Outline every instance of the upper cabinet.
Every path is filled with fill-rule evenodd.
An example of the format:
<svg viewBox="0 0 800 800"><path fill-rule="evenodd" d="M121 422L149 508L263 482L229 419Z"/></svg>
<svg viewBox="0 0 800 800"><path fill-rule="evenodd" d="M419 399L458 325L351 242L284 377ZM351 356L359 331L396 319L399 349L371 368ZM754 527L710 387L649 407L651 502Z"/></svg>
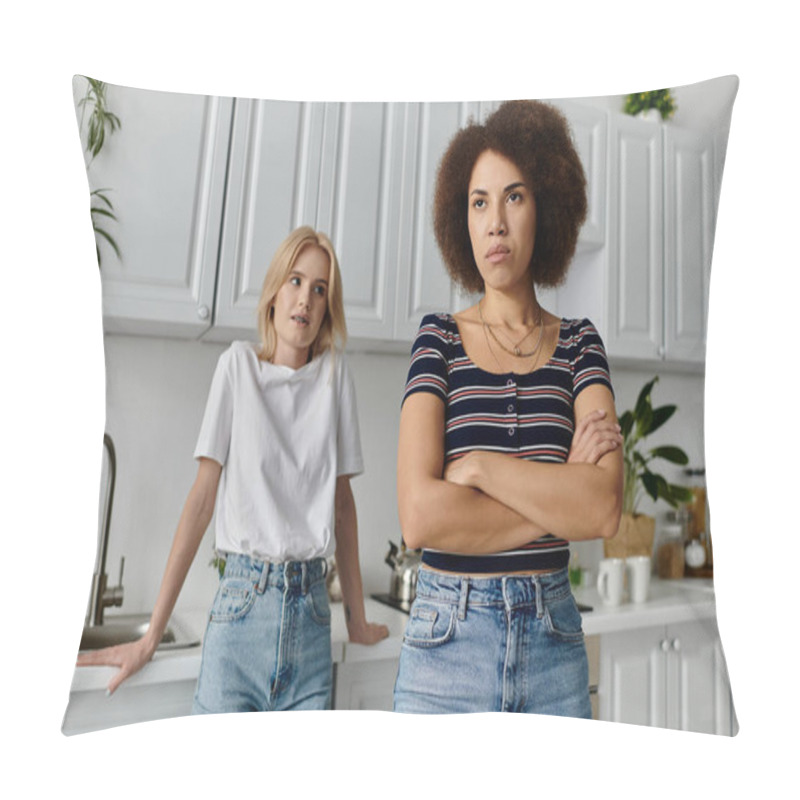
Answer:
<svg viewBox="0 0 800 800"><path fill-rule="evenodd" d="M101 240L104 329L111 332L163 335L199 336L212 325L216 267L228 151L232 99L125 89L114 92L110 101L123 124L90 167L91 188L107 188L117 219L104 225L114 237L121 251L121 260Z"/></svg>
<svg viewBox="0 0 800 800"><path fill-rule="evenodd" d="M658 358L662 357L663 297L663 148L661 126L643 122L630 116L613 115L610 124L609 171L609 205L611 222L609 234L608 261L608 316L606 330L606 345L610 354L621 356Z"/></svg>
<svg viewBox="0 0 800 800"><path fill-rule="evenodd" d="M290 230L304 223L329 234L340 258L349 338L354 345L412 342L424 313L459 310L476 301L453 284L442 262L433 231L433 195L438 164L453 135L471 119L484 119L498 103L304 103L180 95L111 87L109 101L124 123L90 170L92 187L111 187L118 221L112 229L122 252L121 261L108 249L102 258L104 328L110 332L174 335L218 341L256 337L256 309L266 271L277 247ZM646 122L575 101L554 101L567 117L586 173L589 208L566 284L540 294L544 306L560 315L592 317L603 335L611 357L696 363L704 360L706 315L715 205L714 154L710 137L668 125Z"/></svg>
<svg viewBox="0 0 800 800"><path fill-rule="evenodd" d="M314 225L316 218L325 106L293 102L242 100L236 99L233 109L227 186L224 195L224 210L217 223L221 228L218 274L213 326L204 338L223 341L239 338L253 338L257 329L256 310L265 274L276 249L289 231L302 224Z"/></svg>
<svg viewBox="0 0 800 800"><path fill-rule="evenodd" d="M647 122L620 114L611 116L609 158L609 211L611 220L608 249L606 343L611 356L690 363L704 362L711 254L714 231L713 143L709 136L663 124Z"/></svg>
<svg viewBox="0 0 800 800"><path fill-rule="evenodd" d="M574 143L582 162L587 182L587 197L588 203L587 218L579 234L578 250L602 247L606 240L606 223L607 143L608 113L600 109L566 100L553 101L568 119L572 133Z"/></svg>

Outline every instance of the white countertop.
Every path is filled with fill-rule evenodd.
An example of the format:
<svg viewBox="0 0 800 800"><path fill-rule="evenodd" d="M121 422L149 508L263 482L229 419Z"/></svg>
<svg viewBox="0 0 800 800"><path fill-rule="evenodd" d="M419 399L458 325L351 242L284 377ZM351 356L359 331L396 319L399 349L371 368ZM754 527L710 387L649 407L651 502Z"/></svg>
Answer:
<svg viewBox="0 0 800 800"><path fill-rule="evenodd" d="M647 602L638 605L626 602L616 607L604 606L594 588L576 590L575 596L580 603L591 606L593 610L583 614L583 628L587 636L677 623L715 616L715 603L712 581L700 579L670 581L652 579ZM399 656L407 615L370 598L365 598L366 613L369 621L386 624L389 628L389 638L371 646L348 643L342 603L332 603L332 656L335 663L351 663L394 658ZM201 646L186 649L156 652L151 662L125 683L131 687L175 681L195 680L199 671ZM111 667L82 667L74 670L71 692L104 690L116 669ZM207 617L206 610L176 613L180 623L202 637Z"/></svg>

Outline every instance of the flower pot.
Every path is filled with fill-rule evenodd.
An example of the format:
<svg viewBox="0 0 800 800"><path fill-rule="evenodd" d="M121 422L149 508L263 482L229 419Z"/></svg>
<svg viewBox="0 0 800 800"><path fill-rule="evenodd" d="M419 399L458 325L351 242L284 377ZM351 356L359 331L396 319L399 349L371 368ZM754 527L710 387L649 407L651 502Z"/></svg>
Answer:
<svg viewBox="0 0 800 800"><path fill-rule="evenodd" d="M655 518L642 514L633 515L625 513L621 517L618 532L613 538L604 540L604 558L625 558L636 555L643 555L652 557L655 528Z"/></svg>
<svg viewBox="0 0 800 800"><path fill-rule="evenodd" d="M660 111L656 108L649 108L641 111L636 114L637 118L652 122L660 122L662 118Z"/></svg>

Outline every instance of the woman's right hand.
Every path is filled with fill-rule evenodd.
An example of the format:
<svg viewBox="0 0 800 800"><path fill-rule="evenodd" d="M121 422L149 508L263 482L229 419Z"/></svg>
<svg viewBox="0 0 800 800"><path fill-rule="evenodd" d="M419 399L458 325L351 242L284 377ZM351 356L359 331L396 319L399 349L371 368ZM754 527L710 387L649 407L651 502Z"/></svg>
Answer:
<svg viewBox="0 0 800 800"><path fill-rule="evenodd" d="M107 687L108 695L112 694L122 682L142 668L151 658L156 649L146 636L135 641L97 650L87 651L79 653L76 666L114 666L119 667L119 671L114 675Z"/></svg>
<svg viewBox="0 0 800 800"><path fill-rule="evenodd" d="M582 417L577 423L567 463L578 463L595 464L607 453L623 446L623 440L620 427L615 420L609 420L606 410L598 409Z"/></svg>

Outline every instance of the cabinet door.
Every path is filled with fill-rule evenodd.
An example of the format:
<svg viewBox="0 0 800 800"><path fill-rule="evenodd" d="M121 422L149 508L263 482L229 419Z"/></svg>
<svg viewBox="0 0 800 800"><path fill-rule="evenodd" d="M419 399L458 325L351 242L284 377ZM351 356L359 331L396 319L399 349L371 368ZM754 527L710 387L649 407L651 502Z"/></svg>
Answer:
<svg viewBox="0 0 800 800"><path fill-rule="evenodd" d="M609 313L606 344L610 355L637 358L661 358L663 354L663 273L662 269L663 245L663 167L661 125L620 114L611 116L609 124L609 207L611 215L608 261L608 295Z"/></svg>
<svg viewBox="0 0 800 800"><path fill-rule="evenodd" d="M453 311L470 304L471 300L463 296L450 279L440 255L433 230L433 196L438 165L452 137L470 118L488 110L475 103L440 102L408 105L406 112L402 218L399 242L399 259L395 339L413 341L423 315L432 312Z"/></svg>
<svg viewBox="0 0 800 800"><path fill-rule="evenodd" d="M317 227L330 235L339 259L342 275L348 335L369 339L391 339L393 335L400 206L403 172L403 137L404 105L395 103L345 103L327 105L326 112L317 219Z"/></svg>
<svg viewBox="0 0 800 800"><path fill-rule="evenodd" d="M603 246L606 239L606 217L607 139L608 115L605 111L567 100L552 101L566 116L570 125L575 146L581 159L587 182L587 195L588 205L587 218L579 234L578 249Z"/></svg>
<svg viewBox="0 0 800 800"><path fill-rule="evenodd" d="M637 631L602 635L601 643L599 697L599 712L601 720L661 727L667 727L666 669L665 653L668 648L664 628L651 628Z"/></svg>
<svg viewBox="0 0 800 800"><path fill-rule="evenodd" d="M393 706L393 692L398 666L397 659L384 659L359 662L335 664L334 710L374 710L391 711Z"/></svg>
<svg viewBox="0 0 800 800"><path fill-rule="evenodd" d="M108 86L108 105L123 123L88 170L91 189L107 188L117 219L104 225L119 244L121 260L101 241L104 328L108 332L199 337L211 323L232 103L230 99Z"/></svg>
<svg viewBox="0 0 800 800"><path fill-rule="evenodd" d="M277 246L297 225L316 225L319 175L325 108L320 104L279 101L236 99L233 117L228 184L226 192L214 323L214 327L205 338L227 342L236 337L252 340L257 338L256 310L266 272Z"/></svg>
<svg viewBox="0 0 800 800"><path fill-rule="evenodd" d="M713 148L710 137L668 125L664 126L665 160L664 261L665 341L666 359L704 363L714 212Z"/></svg>
<svg viewBox="0 0 800 800"><path fill-rule="evenodd" d="M667 724L668 728L705 733L732 735L732 709L731 696L724 656L715 619L701 621L669 626L666 632L668 645L666 678L668 703Z"/></svg>

